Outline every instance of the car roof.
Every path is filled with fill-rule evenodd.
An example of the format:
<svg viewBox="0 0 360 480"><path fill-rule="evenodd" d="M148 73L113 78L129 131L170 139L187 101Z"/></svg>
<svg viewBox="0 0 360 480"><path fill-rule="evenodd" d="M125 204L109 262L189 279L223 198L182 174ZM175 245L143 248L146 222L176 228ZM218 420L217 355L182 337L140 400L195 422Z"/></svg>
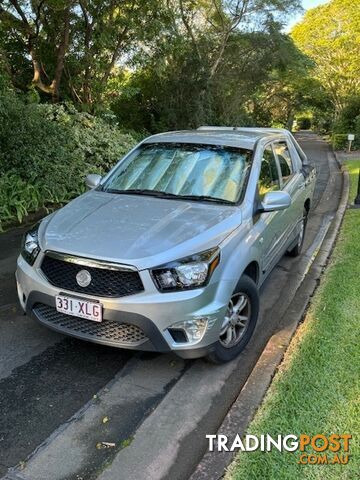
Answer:
<svg viewBox="0 0 360 480"><path fill-rule="evenodd" d="M265 137L278 138L284 138L284 132L278 129L245 128L229 127L201 127L196 130L188 130L167 132L154 135L145 139L143 143L189 143L200 144L221 145L248 149L252 150L256 142L260 139Z"/></svg>

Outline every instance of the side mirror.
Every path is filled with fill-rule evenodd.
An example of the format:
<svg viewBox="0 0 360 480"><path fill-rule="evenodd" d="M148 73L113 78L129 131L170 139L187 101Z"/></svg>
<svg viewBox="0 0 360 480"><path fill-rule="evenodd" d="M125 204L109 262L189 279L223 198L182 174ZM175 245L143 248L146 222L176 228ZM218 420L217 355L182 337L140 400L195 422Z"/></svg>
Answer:
<svg viewBox="0 0 360 480"><path fill-rule="evenodd" d="M87 187L90 189L92 189L96 188L99 184L102 178L99 174L89 174L88 176L87 174L86 180L85 182Z"/></svg>
<svg viewBox="0 0 360 480"><path fill-rule="evenodd" d="M288 208L291 204L291 196L287 192L281 191L273 191L265 194L262 203L261 201L260 212L269 212L281 210Z"/></svg>

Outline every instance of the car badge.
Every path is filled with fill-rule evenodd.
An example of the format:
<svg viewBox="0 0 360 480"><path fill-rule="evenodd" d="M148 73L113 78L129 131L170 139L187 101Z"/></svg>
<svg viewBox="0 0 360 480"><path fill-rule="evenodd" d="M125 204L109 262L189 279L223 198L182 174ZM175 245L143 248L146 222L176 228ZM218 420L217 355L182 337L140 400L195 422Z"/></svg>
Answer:
<svg viewBox="0 0 360 480"><path fill-rule="evenodd" d="M84 287L88 287L91 282L92 278L90 272L86 270L81 270L77 273L76 278L76 280L79 286Z"/></svg>

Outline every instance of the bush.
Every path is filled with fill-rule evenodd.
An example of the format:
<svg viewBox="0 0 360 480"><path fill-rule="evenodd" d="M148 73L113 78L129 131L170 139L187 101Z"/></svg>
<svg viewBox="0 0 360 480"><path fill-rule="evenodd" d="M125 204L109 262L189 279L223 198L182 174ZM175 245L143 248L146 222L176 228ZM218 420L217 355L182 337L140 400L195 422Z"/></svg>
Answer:
<svg viewBox="0 0 360 480"><path fill-rule="evenodd" d="M15 174L8 173L0 176L0 230L2 222L12 221L15 217L20 224L24 217L31 211L35 211L41 206L43 194L42 195L41 187L35 183L28 183Z"/></svg>
<svg viewBox="0 0 360 480"><path fill-rule="evenodd" d="M348 138L348 134L333 134L332 137L332 146L334 150L344 150L348 149L349 143ZM355 139L352 143L351 149L354 150L360 147L359 135L355 135Z"/></svg>
<svg viewBox="0 0 360 480"><path fill-rule="evenodd" d="M348 145L347 136L350 132L355 135L355 139L352 145L353 149L360 149L360 97L352 97L349 101L346 107L341 112L333 126L333 149L345 149Z"/></svg>
<svg viewBox="0 0 360 480"><path fill-rule="evenodd" d="M297 119L298 128L301 130L309 130L311 127L311 119L308 117L301 117Z"/></svg>
<svg viewBox="0 0 360 480"><path fill-rule="evenodd" d="M347 148L348 144L348 135L346 134L333 134L332 137L332 146L334 150L344 150Z"/></svg>
<svg viewBox="0 0 360 480"><path fill-rule="evenodd" d="M351 98L346 105L339 115L333 126L333 131L336 133L355 133L356 126L357 120L360 116L360 96L356 96Z"/></svg>
<svg viewBox="0 0 360 480"><path fill-rule="evenodd" d="M9 220L16 218L21 222L24 215L50 203L63 204L84 191L84 178L87 173L104 173L125 153L136 143L132 135L122 133L116 125L110 125L103 119L79 112L71 104L61 105L40 105L26 103L16 95L8 92L3 94L0 98L0 170L2 174L0 181L0 226Z"/></svg>

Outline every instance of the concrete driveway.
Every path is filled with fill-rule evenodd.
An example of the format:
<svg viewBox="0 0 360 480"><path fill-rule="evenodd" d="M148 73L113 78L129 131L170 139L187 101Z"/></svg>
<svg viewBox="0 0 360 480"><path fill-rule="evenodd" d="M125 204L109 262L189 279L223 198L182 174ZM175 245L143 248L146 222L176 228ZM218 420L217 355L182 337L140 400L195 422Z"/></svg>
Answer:
<svg viewBox="0 0 360 480"><path fill-rule="evenodd" d="M47 330L21 314L17 301L14 278L15 265L23 230L19 228L0 236L0 478L10 468L22 462L19 469L10 470L6 478L42 480L81 479L155 479L159 478L188 479L208 447L205 434L215 433L252 370L270 337L287 323L283 316L303 280L317 252L337 209L342 186L342 179L333 156L326 143L312 133L301 133L297 137L303 148L316 164L318 173L313 210L308 225L303 255L296 259L284 257L269 277L261 291L262 307L257 329L250 343L237 360L222 366L213 366L201 360L184 361L172 355L146 354L108 348L67 338ZM105 448L101 442L109 442L116 445Z"/></svg>

